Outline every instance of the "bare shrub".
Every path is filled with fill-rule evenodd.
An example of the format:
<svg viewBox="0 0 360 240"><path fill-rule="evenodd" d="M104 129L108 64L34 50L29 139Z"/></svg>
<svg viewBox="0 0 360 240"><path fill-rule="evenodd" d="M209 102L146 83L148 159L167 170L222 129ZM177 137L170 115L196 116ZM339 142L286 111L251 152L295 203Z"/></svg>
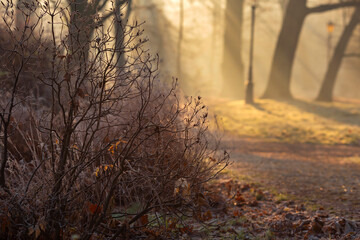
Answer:
<svg viewBox="0 0 360 240"><path fill-rule="evenodd" d="M228 164L228 154L216 152L216 143L208 141L207 114L200 98L183 99L176 89L176 81L171 87L157 79L157 57L152 57L142 47L142 32L137 24L124 25L119 12L112 12L115 7L110 8L102 14L78 10L81 6L92 7L88 1L54 2L34 2L21 8L24 20L31 16L32 21L25 21L24 28L14 28L14 18L11 0L2 3L6 9L2 19L10 44L2 48L0 53L17 60L16 64L1 64L1 71L5 72L10 86L2 96L0 113L2 145L0 196L1 237L14 238L33 238L60 239L74 237L89 239L95 237L112 239L129 236L134 228L138 228L153 221L166 225L168 216L178 217L191 212L191 208L196 208L196 199L201 195L202 185ZM30 74L48 95L46 105L42 105L35 94L24 94L21 90L25 80ZM122 35L115 32L115 24L122 24ZM46 67L33 66L42 61ZM150 212L155 217L151 220L147 219Z"/></svg>

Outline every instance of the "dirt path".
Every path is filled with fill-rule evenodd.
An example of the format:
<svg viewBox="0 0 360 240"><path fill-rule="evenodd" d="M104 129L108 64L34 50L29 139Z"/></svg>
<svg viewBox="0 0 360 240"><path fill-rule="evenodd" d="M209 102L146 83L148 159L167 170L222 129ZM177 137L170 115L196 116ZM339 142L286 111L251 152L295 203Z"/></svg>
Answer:
<svg viewBox="0 0 360 240"><path fill-rule="evenodd" d="M225 138L223 143L229 151L234 162L232 168L237 172L245 176L249 176L255 181L284 193L294 196L298 199L308 202L310 206L319 207L323 207L337 214L356 220L360 220L360 147L340 145L332 146L309 144L294 144L271 142L263 140L247 138Z"/></svg>

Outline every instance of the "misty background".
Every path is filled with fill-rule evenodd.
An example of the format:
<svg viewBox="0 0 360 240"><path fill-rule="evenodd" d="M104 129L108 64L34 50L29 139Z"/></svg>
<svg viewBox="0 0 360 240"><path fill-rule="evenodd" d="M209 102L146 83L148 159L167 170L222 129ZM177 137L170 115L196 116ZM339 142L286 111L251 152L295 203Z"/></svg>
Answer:
<svg viewBox="0 0 360 240"><path fill-rule="evenodd" d="M133 0L130 4L131 8L130 21L144 22L145 35L149 40L147 46L151 51L160 55L160 68L161 76L165 79L180 78L179 82L186 94L193 95L232 97L225 94L221 94L224 87L224 76L222 69L224 62L224 39L226 20L225 22L227 0ZM305 20L298 45L292 74L291 91L294 97L312 100L318 94L328 63L329 59L344 28L350 19L353 8L349 7L310 15ZM268 0L266 1L256 1L256 10L254 50L254 67L255 97L260 97L264 92L268 80L271 63L286 7L286 1L280 0ZM343 59L339 74L335 85L334 98L360 98L358 91L360 58L356 55L360 54L360 32L358 26L354 32L348 45L346 52L355 55ZM242 36L241 49L243 72L239 77L244 85L247 80L249 60L251 12L251 6L255 1L245 1L243 6L242 29L232 34ZM334 23L334 29L331 39L331 47L329 43L327 25L330 21ZM337 1L308 1L308 7L329 3L333 3ZM231 16L236 21L239 16ZM239 73L229 73L235 77Z"/></svg>

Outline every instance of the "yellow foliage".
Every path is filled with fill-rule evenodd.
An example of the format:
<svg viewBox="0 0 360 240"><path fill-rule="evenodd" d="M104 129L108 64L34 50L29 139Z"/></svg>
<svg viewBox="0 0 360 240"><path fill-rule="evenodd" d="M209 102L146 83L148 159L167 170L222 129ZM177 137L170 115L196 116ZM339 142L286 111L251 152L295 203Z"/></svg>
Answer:
<svg viewBox="0 0 360 240"><path fill-rule="evenodd" d="M116 150L120 150L121 148L121 144L123 143L127 143L127 141L125 141L120 138L119 139L116 143L111 145L108 149L109 152L113 155L114 155Z"/></svg>
<svg viewBox="0 0 360 240"><path fill-rule="evenodd" d="M100 174L102 172L100 171L105 172L113 168L115 166L112 164L108 164L110 165L102 165L96 168L94 172L94 174L97 178Z"/></svg>

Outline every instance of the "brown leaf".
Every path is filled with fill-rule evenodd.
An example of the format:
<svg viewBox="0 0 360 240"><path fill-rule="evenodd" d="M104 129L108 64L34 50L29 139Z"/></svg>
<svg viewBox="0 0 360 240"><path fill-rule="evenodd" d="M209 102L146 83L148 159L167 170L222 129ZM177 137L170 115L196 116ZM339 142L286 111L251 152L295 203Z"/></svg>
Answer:
<svg viewBox="0 0 360 240"><path fill-rule="evenodd" d="M181 233L184 233L182 234L187 233L192 233L193 229L193 227L191 226L186 226L184 227L179 229Z"/></svg>
<svg viewBox="0 0 360 240"><path fill-rule="evenodd" d="M243 215L241 211L237 210L233 212L233 216L235 217L239 217Z"/></svg>
<svg viewBox="0 0 360 240"><path fill-rule="evenodd" d="M40 236L41 232L41 230L39 226L37 226L35 230L35 239L36 239Z"/></svg>
<svg viewBox="0 0 360 240"><path fill-rule="evenodd" d="M67 64L70 64L72 57L72 56L70 53L68 56L67 54L67 58L66 61L67 59Z"/></svg>
<svg viewBox="0 0 360 240"><path fill-rule="evenodd" d="M66 82L70 82L71 78L71 75L67 72L66 74L65 72L64 79Z"/></svg>
<svg viewBox="0 0 360 240"><path fill-rule="evenodd" d="M170 220L169 222L168 229L171 230L176 228L177 222L176 220Z"/></svg>
<svg viewBox="0 0 360 240"><path fill-rule="evenodd" d="M197 196L196 202L199 207L208 207L209 205L206 199L205 200L205 196L201 193L198 193Z"/></svg>
<svg viewBox="0 0 360 240"><path fill-rule="evenodd" d="M103 140L104 143L109 143L110 141L110 140L108 136L105 136L105 138Z"/></svg>
<svg viewBox="0 0 360 240"><path fill-rule="evenodd" d="M84 91L80 88L78 88L77 93L78 96L82 98L86 97L85 96Z"/></svg>
<svg viewBox="0 0 360 240"><path fill-rule="evenodd" d="M212 214L209 210L203 214L203 220L206 221L211 220L213 217L212 218Z"/></svg>
<svg viewBox="0 0 360 240"><path fill-rule="evenodd" d="M230 181L229 181L225 183L225 187L227 191L227 193L228 197L231 193L233 182L231 179Z"/></svg>
<svg viewBox="0 0 360 240"><path fill-rule="evenodd" d="M147 225L149 223L148 216L149 215L145 215L141 216L141 217L139 221L142 226Z"/></svg>
<svg viewBox="0 0 360 240"><path fill-rule="evenodd" d="M240 192L238 191L235 197L235 201L239 202L237 203L241 203L245 202L245 200L242 196Z"/></svg>
<svg viewBox="0 0 360 240"><path fill-rule="evenodd" d="M102 210L102 206L100 206L97 204L93 204L89 202L88 205L88 211L89 209L90 213L95 214L97 214L101 212Z"/></svg>
<svg viewBox="0 0 360 240"><path fill-rule="evenodd" d="M322 228L324 225L324 223L320 220L317 218L315 218L313 222L311 224L311 231L315 233L322 233Z"/></svg>
<svg viewBox="0 0 360 240"><path fill-rule="evenodd" d="M241 186L241 191L244 191L242 192L249 190L250 189L250 185L249 184L245 184Z"/></svg>
<svg viewBox="0 0 360 240"><path fill-rule="evenodd" d="M255 200L248 203L248 205L252 207L256 207L260 204Z"/></svg>
<svg viewBox="0 0 360 240"><path fill-rule="evenodd" d="M31 236L35 231L36 230L32 227L29 227L28 230L28 235Z"/></svg>

